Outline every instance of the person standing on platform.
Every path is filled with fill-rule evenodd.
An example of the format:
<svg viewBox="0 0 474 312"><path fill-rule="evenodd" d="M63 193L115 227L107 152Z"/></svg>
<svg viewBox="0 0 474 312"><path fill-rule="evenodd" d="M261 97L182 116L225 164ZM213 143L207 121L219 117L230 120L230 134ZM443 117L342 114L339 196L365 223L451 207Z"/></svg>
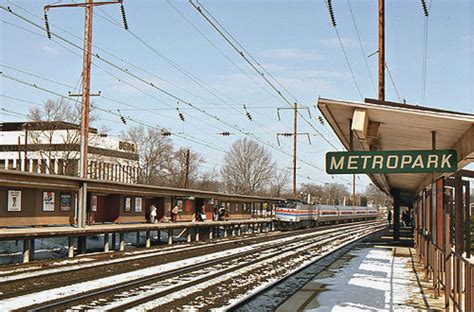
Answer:
<svg viewBox="0 0 474 312"><path fill-rule="evenodd" d="M149 222L152 223L156 223L157 219L156 221L157 213L157 209L155 205L151 205L149 215Z"/></svg>
<svg viewBox="0 0 474 312"><path fill-rule="evenodd" d="M202 205L201 209L201 213L200 217L201 221L206 221L206 214L205 209L206 211L206 206L204 205Z"/></svg>
<svg viewBox="0 0 474 312"><path fill-rule="evenodd" d="M176 205L175 205L173 209L171 211L171 220L174 224L175 223L177 222L177 218L179 213L179 208L180 208L178 204Z"/></svg>
<svg viewBox="0 0 474 312"><path fill-rule="evenodd" d="M391 228L392 222L392 214L391 210L388 210L388 214L387 218L389 226L389 228Z"/></svg>

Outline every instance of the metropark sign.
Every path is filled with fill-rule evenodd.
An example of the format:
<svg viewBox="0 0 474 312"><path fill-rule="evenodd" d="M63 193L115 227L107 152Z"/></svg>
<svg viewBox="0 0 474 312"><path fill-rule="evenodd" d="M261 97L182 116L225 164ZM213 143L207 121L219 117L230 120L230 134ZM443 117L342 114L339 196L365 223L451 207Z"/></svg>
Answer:
<svg viewBox="0 0 474 312"><path fill-rule="evenodd" d="M329 174L347 174L370 173L430 173L457 172L457 154L455 150L411 150L405 151L397 150L395 151L366 151L344 152L328 152L326 155L326 172Z"/></svg>

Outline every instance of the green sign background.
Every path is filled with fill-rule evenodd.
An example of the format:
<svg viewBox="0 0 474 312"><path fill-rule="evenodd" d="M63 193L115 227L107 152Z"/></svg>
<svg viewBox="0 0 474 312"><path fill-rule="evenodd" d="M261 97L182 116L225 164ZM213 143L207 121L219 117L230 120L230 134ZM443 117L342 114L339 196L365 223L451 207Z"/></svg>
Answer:
<svg viewBox="0 0 474 312"><path fill-rule="evenodd" d="M329 174L345 174L368 173L432 173L453 172L457 171L457 154L455 150L407 150L405 151L398 150L394 151L376 151L336 152L330 152L326 153L326 172Z"/></svg>

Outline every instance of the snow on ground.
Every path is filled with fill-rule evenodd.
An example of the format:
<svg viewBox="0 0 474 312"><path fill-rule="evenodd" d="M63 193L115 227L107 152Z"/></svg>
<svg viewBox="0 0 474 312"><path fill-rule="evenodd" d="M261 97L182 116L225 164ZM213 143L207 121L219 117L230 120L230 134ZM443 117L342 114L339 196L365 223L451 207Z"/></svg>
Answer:
<svg viewBox="0 0 474 312"><path fill-rule="evenodd" d="M353 243L358 240L368 235L368 233L358 233L358 234L342 243L335 241L331 243L326 245L324 250L322 250L319 256L313 258L301 263L296 267L288 272L285 276L269 280L265 283L249 291L248 292L230 300L227 305L220 308L225 311L234 308L238 304L247 298L252 296L258 293L264 289L270 287L275 284L279 282L281 279L293 274L300 270L300 269L309 265L324 257L338 249L342 248Z"/></svg>
<svg viewBox="0 0 474 312"><path fill-rule="evenodd" d="M324 285L328 290L321 292L316 298L318 308L305 310L322 312L327 311L337 312L342 311L412 311L412 308L406 308L406 302L415 296L422 296L416 283L416 276L412 269L411 258L394 256L393 250L381 248L363 248L351 250L348 254L354 257L338 270L334 276L314 279L309 283L316 283Z"/></svg>
<svg viewBox="0 0 474 312"><path fill-rule="evenodd" d="M169 271L169 270L181 268L222 257L241 253L260 248L260 247L293 240L297 237L305 237L315 235L315 233L307 233L289 237L287 237L243 247L231 249L202 256L195 257L160 265L137 270L112 276L81 283L72 284L68 286L41 291L35 293L2 300L4 301L0 302L0 310L9 310L18 309L32 305L37 304L67 296L75 295L79 293L104 287L128 281L145 277L151 275ZM318 236L323 232L328 232L329 230L318 232ZM79 266L90 265L87 263L77 265ZM64 268L58 268L55 270L60 270Z"/></svg>
<svg viewBox="0 0 474 312"><path fill-rule="evenodd" d="M123 253L130 256L94 262L90 263L90 258L77 258L77 264L63 267L46 269L38 271L26 272L19 274L6 276L2 277L0 272L0 282L4 282L16 280L49 274L93 267L99 265L117 263L137 259L152 257L173 253L179 250L187 249L188 250L199 249L209 247L205 245L190 246L190 244L180 245L179 248L167 247L158 250L154 249L146 250L141 252L137 251ZM300 237L308 237L308 236L324 234L329 232L332 230L325 230L315 233L307 233L294 236L290 238L286 237L271 241L274 243L281 241L290 240ZM213 246L226 243L229 241L224 242L220 241L213 244ZM58 261L59 266L68 260ZM253 237L242 239L243 240L248 240L253 239ZM18 273L22 272L22 269L17 269ZM258 247L262 245L254 245Z"/></svg>
<svg viewBox="0 0 474 312"><path fill-rule="evenodd" d="M276 256L264 261L249 265L244 268L224 274L199 284L173 293L166 296L166 298L161 298L154 300L148 302L142 306L134 307L138 310L145 310L158 307L159 306L173 301L199 291L223 281L225 281L231 278L243 275L245 273L274 262L304 250L310 249L312 247L318 246L322 243L319 241L315 242L315 243L301 247L295 250L287 251L286 253L280 254L280 250L275 251L269 250L261 252L255 255L257 259L267 257L271 254L275 254ZM121 305L128 302L136 300L138 298L143 298L175 287L181 285L188 283L191 279L187 278L184 279L180 278L175 280L166 281L166 284L172 284L168 287L158 287L157 285L153 285L151 290L147 292L143 292L137 296L116 301L110 305L102 307L106 310L110 310L116 308L117 305ZM193 272L195 279L199 279L216 274L222 267L222 271L227 270L232 267L241 265L244 260L242 259L233 260L234 265L228 265L224 266L221 264L216 265L212 270L203 275ZM290 242L285 248L291 249L292 245Z"/></svg>

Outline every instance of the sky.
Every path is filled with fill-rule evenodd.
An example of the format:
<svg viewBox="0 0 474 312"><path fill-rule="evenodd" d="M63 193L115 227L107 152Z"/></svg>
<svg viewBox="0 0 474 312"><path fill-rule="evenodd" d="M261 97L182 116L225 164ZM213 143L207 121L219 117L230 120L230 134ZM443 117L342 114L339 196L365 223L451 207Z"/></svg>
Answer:
<svg viewBox="0 0 474 312"><path fill-rule="evenodd" d="M277 115L278 107L290 108L276 93L205 20L187 1L125 0L124 4L130 33L122 28L119 5L111 5L95 8L93 20L93 53L112 63L94 59L91 74L91 92L101 92L101 96L92 98L99 119L93 126L106 125L114 136L140 123L150 127L165 128L176 134L172 138L177 147L189 147L202 154L205 160L204 170L219 169L225 152L235 140L245 137L258 138L272 154L280 171L292 167L292 138L281 138L278 146L276 133L292 131L293 119L291 110L280 110L280 121ZM293 1L275 0L203 1L202 4L225 28L278 82L277 88L293 103L295 97L299 104L310 109L312 120L306 111L300 111L312 125L340 150L341 145L329 127L318 122L319 111L314 107L318 97L360 101L361 97L350 72L323 0ZM424 17L420 1L386 0L386 61L393 79L386 77L386 99L473 113L474 53L474 2L466 0L427 0L430 9L428 18ZM29 108L78 90L82 67L82 50L56 39L55 33L82 47L84 8L53 8L48 14L53 40L48 39L45 32L1 9L0 16L0 72L0 121L23 121ZM377 0L332 0L338 31L362 97L376 98L377 56L367 56L377 51ZM324 154L334 149L303 120L299 119L299 132L310 133L311 145L303 135L298 140L298 171L298 183L343 183L349 186L351 176L329 176L324 171ZM69 3L75 1L0 0L0 5L42 26L43 5L55 3ZM422 95L424 24L428 24L425 100ZM357 191L363 191L369 179L361 174L357 180ZM13 80L14 78L57 93L51 94ZM182 102L159 92L154 85L178 97ZM186 116L183 123L178 116L178 108ZM126 126L121 122L118 113L128 119ZM252 117L252 121L246 119L244 105ZM218 134L223 131L232 132L227 138ZM354 20L359 32L360 42L354 25ZM121 71L117 67L124 69L135 77Z"/></svg>

